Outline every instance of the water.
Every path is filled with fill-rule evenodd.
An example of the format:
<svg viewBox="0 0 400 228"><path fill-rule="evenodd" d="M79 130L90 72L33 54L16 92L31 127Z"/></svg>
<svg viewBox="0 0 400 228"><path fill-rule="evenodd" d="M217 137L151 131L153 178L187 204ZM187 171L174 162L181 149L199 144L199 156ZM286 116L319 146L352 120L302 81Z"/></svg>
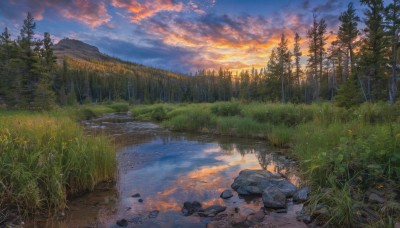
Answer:
<svg viewBox="0 0 400 228"><path fill-rule="evenodd" d="M107 207L98 207L102 214L96 217L96 226L114 227L117 220L123 218L129 221L130 226L137 227L204 227L211 219L194 216L184 217L181 212L182 205L186 201L198 201L205 207L213 205L220 205L230 207L237 207L241 210L248 208L258 211L263 205L261 197L239 197L235 192L232 198L225 200L219 197L223 190L228 189L239 172L244 169L265 169L271 172L284 174L292 183L298 186L301 180L297 175L296 163L288 159L283 155L283 150L271 147L263 140L242 139L226 137L219 137L207 135L176 133L170 132L152 123L135 122L127 114L110 114L95 120L84 122L88 134L106 133L113 138L119 149L117 154L118 166L118 178L116 186L118 197L114 197L114 193L104 196L115 200L107 201ZM296 212L301 209L301 205L294 205L289 202L288 213L278 215L284 218L286 217L295 218ZM156 218L149 218L149 213L156 210L160 213ZM88 225L81 221L74 224L78 226ZM89 200L95 193L82 197ZM139 198L131 196L137 193L141 194ZM81 215L85 213L84 206ZM114 209L106 209L111 207L110 203ZM69 219L74 222L74 217ZM144 202L139 202L140 198Z"/></svg>

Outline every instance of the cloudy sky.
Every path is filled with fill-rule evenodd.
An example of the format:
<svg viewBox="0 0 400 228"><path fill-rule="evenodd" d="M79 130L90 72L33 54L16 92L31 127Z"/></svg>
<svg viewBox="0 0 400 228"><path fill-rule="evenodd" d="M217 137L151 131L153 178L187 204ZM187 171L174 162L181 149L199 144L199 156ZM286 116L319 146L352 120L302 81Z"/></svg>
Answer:
<svg viewBox="0 0 400 228"><path fill-rule="evenodd" d="M281 33L285 33L291 41L295 31L304 37L306 32L311 23L313 12L328 22L328 31L336 31L338 26L338 15L345 9L350 1L346 0L29 0L0 0L0 27L8 26L13 36L18 35L22 22L28 11L33 14L37 22L37 33L50 32L56 42L65 37L78 39L98 47L102 52L122 59L184 73L204 68L217 68L221 67L233 70L264 67L271 50L279 41ZM353 1L358 13L363 14L357 1ZM307 44L303 37L303 45L306 49ZM334 35L330 35L330 40L334 39Z"/></svg>

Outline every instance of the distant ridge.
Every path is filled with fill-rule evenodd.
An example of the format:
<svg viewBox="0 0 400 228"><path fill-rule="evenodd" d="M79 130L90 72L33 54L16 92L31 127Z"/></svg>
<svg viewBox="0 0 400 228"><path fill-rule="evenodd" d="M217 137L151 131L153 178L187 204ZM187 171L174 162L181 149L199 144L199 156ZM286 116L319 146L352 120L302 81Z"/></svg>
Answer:
<svg viewBox="0 0 400 228"><path fill-rule="evenodd" d="M164 77L177 77L186 76L186 75L154 67L147 66L133 62L122 60L100 52L97 47L75 39L65 38L54 45L53 48L54 53L57 58L57 63L62 66L64 58L67 61L71 69L80 69L92 71L100 71L106 73L106 75L114 74L135 75L143 77L147 77L152 75L156 75Z"/></svg>
<svg viewBox="0 0 400 228"><path fill-rule="evenodd" d="M111 61L116 59L105 54L101 53L97 47L90 45L79 40L65 38L61 40L53 47L54 53L57 57L59 61L63 59L65 55L66 56L87 60L96 60Z"/></svg>

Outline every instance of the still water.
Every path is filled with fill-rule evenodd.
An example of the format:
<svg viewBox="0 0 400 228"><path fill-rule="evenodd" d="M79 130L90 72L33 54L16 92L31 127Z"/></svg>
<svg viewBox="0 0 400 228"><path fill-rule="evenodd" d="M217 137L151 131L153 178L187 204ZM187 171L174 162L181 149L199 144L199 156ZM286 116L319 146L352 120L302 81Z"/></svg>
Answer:
<svg viewBox="0 0 400 228"><path fill-rule="evenodd" d="M88 134L104 133L112 137L119 149L117 155L118 165L116 189L100 196L99 202L93 202L99 212L93 222L93 218L86 216L87 221L78 218L85 217L85 205L80 209L76 207L75 216L69 216L69 224L81 226L117 227L116 221L120 219L126 219L131 227L205 227L210 218L202 218L194 215L186 217L182 215L181 210L184 201L198 201L205 207L215 205L230 207L237 207L241 210L251 209L258 211L263 205L261 197L253 197L245 198L238 196L235 191L232 198L223 200L220 195L223 190L228 189L242 169L264 169L274 173L280 173L285 175L289 181L298 186L301 180L297 175L296 163L286 158L282 149L271 147L264 140L243 139L196 134L179 133L171 132L155 124L135 121L127 114L111 114L83 123ZM301 206L289 203L288 212L280 216L294 218ZM89 200L94 196L99 195L98 191L77 200ZM138 193L141 197L132 197Z"/></svg>

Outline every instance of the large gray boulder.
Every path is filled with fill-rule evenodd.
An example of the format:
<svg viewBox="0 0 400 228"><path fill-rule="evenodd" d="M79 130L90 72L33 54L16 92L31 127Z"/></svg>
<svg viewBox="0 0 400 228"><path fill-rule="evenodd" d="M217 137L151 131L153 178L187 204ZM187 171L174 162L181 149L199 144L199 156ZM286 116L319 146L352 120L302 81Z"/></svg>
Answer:
<svg viewBox="0 0 400 228"><path fill-rule="evenodd" d="M281 193L280 189L275 186L271 186L273 187L269 187L263 191L262 198L264 205L264 207L269 208L277 209L286 208L286 196L282 191Z"/></svg>
<svg viewBox="0 0 400 228"><path fill-rule="evenodd" d="M238 194L243 195L262 194L266 188L272 187L276 187L287 197L292 197L298 188L288 181L279 174L274 174L268 171L264 170L244 170L239 173L239 176L235 178L234 182L231 186L234 190L238 192Z"/></svg>

